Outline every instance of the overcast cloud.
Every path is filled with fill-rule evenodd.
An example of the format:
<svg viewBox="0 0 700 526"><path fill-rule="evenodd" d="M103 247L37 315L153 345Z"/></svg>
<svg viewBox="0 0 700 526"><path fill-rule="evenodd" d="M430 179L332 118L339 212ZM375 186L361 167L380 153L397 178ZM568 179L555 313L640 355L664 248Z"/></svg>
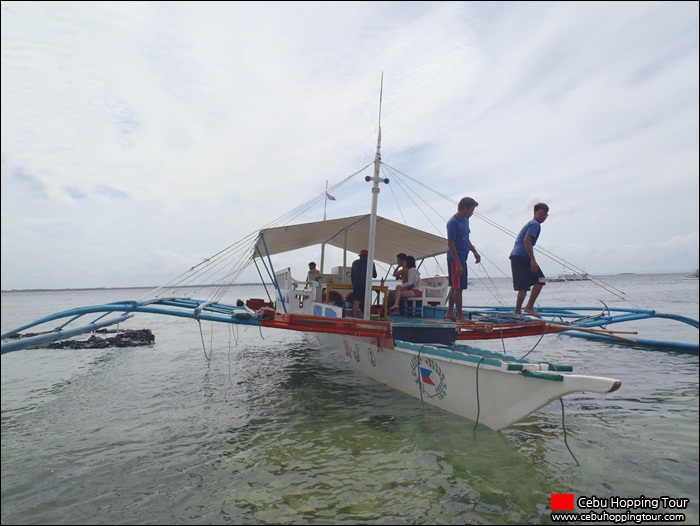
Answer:
<svg viewBox="0 0 700 526"><path fill-rule="evenodd" d="M380 83L383 72L382 159L390 165L456 199L467 194L480 201L478 214L515 232L532 216L532 204L542 199L552 208L540 241L541 246L596 275L624 272L691 272L698 264L698 63L698 2L425 2L278 3L274 2L2 2L2 289L154 286L166 281L321 191L327 180L338 180L372 162L375 151ZM473 238L482 253L508 271L507 255L513 242L475 217L472 221ZM328 214L369 212L369 198L347 211L349 196L338 196ZM292 260L294 271L302 278L307 260L319 257L311 250ZM541 261L547 275L562 271L558 263Z"/></svg>

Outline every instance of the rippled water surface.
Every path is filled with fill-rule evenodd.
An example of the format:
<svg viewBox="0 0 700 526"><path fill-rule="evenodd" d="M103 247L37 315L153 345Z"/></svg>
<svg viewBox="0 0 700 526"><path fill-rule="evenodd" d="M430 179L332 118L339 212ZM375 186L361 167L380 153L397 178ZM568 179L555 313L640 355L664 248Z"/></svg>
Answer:
<svg viewBox="0 0 700 526"><path fill-rule="evenodd" d="M99 350L24 350L2 356L2 524L358 524L550 524L550 493L573 493L578 496L658 497L662 495L690 498L687 523L698 524L698 355L646 350L555 335L487 343L519 357L535 347L529 358L573 364L575 372L620 378L624 384L615 394L573 394L564 398L565 443L560 402L553 403L508 430L495 432L439 410L352 371L344 362L344 354L321 353L299 333L231 327L151 315L138 315L121 328L151 328L157 341L153 347ZM142 297L142 290L2 292L2 332L50 313L72 307ZM698 280L681 275L614 276L605 279L637 302L630 306L698 317ZM540 297L545 305L595 305L598 299L612 305L619 302L590 282L549 283ZM654 338L697 342L699 332L674 323L654 323ZM494 303L478 281L465 295L465 304ZM258 287L237 287L228 300L263 296Z"/></svg>

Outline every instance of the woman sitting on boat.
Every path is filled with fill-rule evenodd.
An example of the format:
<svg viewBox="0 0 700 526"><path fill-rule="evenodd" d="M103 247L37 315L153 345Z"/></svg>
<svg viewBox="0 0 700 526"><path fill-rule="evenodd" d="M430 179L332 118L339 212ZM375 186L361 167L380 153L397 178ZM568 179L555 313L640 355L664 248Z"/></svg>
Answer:
<svg viewBox="0 0 700 526"><path fill-rule="evenodd" d="M396 291L389 293L389 301L394 303L389 310L390 313L398 313L401 298L419 296L423 293L418 288L420 281L420 274L416 267L415 257L411 256L406 256L407 281L396 286Z"/></svg>

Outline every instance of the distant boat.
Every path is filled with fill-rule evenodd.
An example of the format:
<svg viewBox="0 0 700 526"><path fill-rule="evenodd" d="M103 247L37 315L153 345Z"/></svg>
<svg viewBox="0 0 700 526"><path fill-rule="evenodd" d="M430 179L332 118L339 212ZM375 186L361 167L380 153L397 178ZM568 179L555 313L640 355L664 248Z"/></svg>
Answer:
<svg viewBox="0 0 700 526"><path fill-rule="evenodd" d="M580 281L585 281L590 279L588 272L576 273L569 273L563 272L558 275L550 278L546 278L546 281L551 282L557 282Z"/></svg>

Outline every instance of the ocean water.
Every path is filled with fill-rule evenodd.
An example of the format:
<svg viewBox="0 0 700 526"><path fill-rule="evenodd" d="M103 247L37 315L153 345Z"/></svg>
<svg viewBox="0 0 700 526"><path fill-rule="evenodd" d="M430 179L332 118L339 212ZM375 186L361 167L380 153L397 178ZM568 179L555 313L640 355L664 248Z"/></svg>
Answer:
<svg viewBox="0 0 700 526"><path fill-rule="evenodd" d="M483 343L514 355L573 364L576 373L616 377L624 382L618 391L608 394L586 393L566 396L562 406L556 401L507 430L496 432L435 408L378 383L348 368L343 353L321 353L300 333L219 325L153 315L138 315L120 327L153 330L157 342L151 347L98 350L24 350L2 356L2 524L551 524L550 494L573 493L576 497L687 498L686 524L698 524L698 418L699 372L697 355L607 344L560 335ZM698 280L680 274L608 276L604 281L624 293L624 305L698 318ZM73 307L142 297L145 290L2 292L2 332L51 313ZM623 301L591 282L549 283L541 295L541 305L621 305ZM634 323L641 337L698 342L698 330L671 321L654 320ZM464 304L495 304L489 284L473 276ZM234 287L226 301L264 296L259 286ZM494 281L507 300L515 299L506 279Z"/></svg>

